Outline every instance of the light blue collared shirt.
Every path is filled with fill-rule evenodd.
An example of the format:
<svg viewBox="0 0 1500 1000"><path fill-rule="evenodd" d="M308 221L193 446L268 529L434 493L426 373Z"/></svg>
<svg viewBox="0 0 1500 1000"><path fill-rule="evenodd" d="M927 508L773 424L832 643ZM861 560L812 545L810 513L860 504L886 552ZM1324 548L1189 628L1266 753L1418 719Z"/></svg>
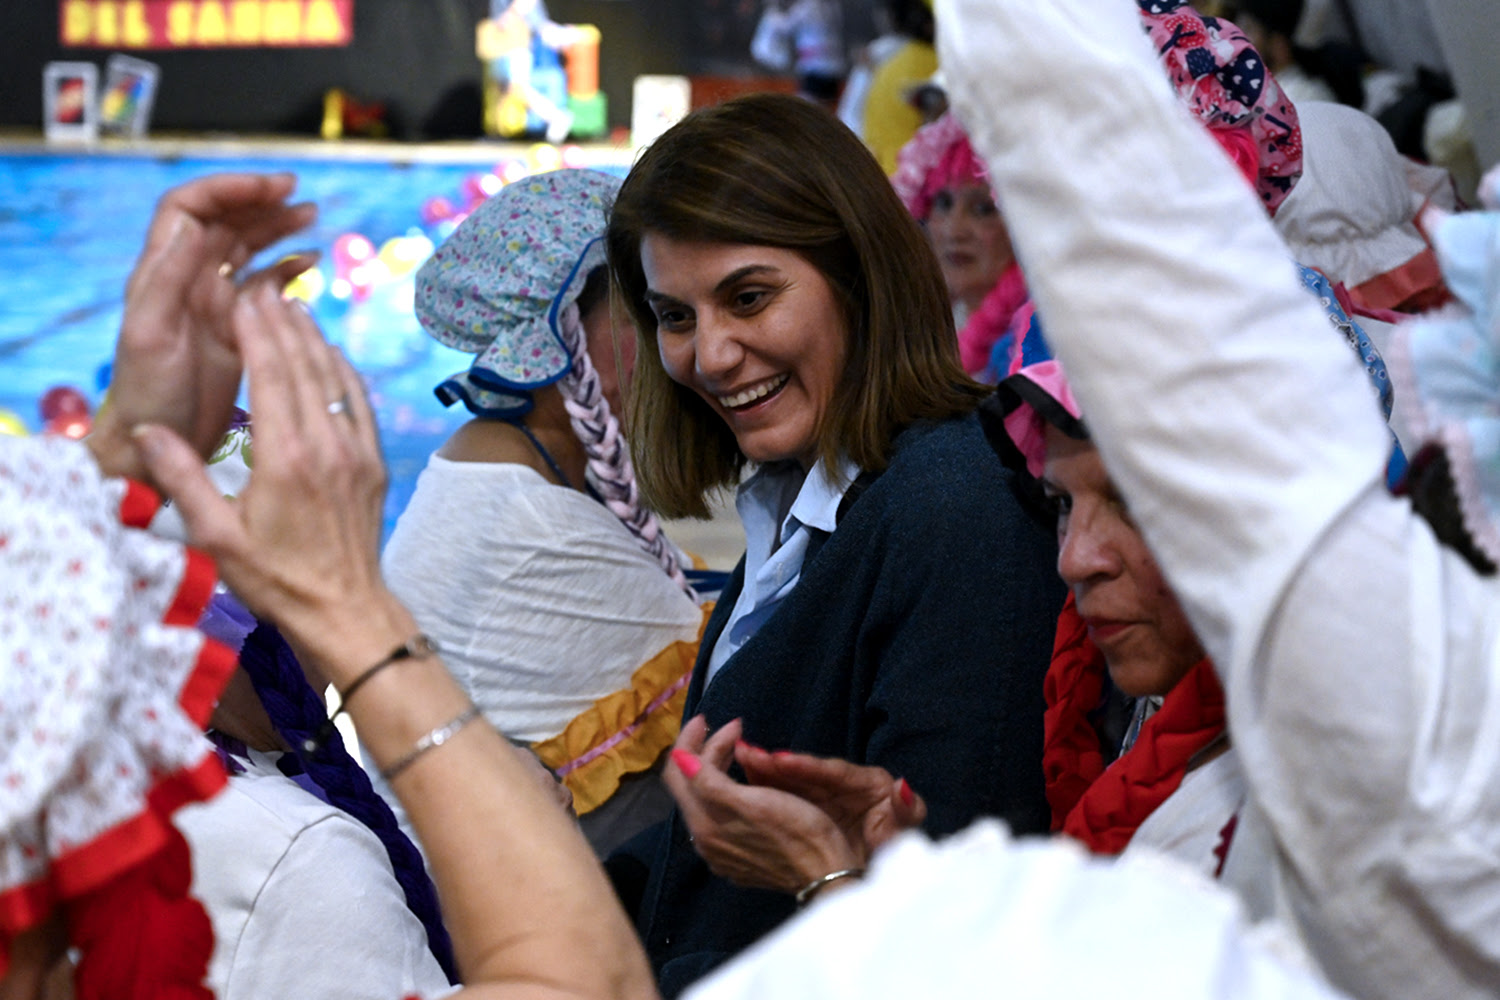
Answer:
<svg viewBox="0 0 1500 1000"><path fill-rule="evenodd" d="M839 468L841 487L830 481L821 458L806 475L795 465L765 466L739 486L735 504L746 533L745 584L710 656L706 683L711 683L720 668L752 636L798 582L813 528L830 534L835 530L838 507L860 469L845 459Z"/></svg>

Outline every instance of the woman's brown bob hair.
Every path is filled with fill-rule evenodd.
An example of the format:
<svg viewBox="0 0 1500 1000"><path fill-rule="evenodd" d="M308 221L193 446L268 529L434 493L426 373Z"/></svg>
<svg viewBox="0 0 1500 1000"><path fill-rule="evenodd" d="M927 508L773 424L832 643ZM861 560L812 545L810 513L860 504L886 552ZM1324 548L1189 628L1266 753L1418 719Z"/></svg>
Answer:
<svg viewBox="0 0 1500 1000"><path fill-rule="evenodd" d="M611 211L606 240L612 277L642 339L631 391L629 435L639 486L647 505L667 517L708 516L706 496L713 489L735 485L746 460L727 424L695 392L672 381L662 366L641 258L641 241L650 232L675 240L772 246L797 252L821 272L841 302L849 334L846 367L821 431L818 453L829 469L844 455L864 470L884 469L897 430L920 419L945 419L972 411L987 390L966 377L959 362L949 297L937 261L922 231L907 213L873 156L841 122L813 103L785 95L761 94L740 98L690 115L649 146L627 176Z"/></svg>

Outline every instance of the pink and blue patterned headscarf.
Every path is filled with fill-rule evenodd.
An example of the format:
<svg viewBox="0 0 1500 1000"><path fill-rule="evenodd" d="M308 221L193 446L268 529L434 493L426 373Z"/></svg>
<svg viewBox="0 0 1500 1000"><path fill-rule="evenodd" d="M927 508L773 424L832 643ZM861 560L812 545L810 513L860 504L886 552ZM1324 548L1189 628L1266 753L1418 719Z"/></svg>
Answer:
<svg viewBox="0 0 1500 1000"><path fill-rule="evenodd" d="M516 420L532 409L531 391L556 382L568 373L573 363L559 327L559 314L579 296L590 272L605 265L602 235L620 180L601 172L573 169L537 175L511 183L472 212L417 273L415 312L426 331L444 345L478 355L470 369L445 381L434 391L447 406L461 400L476 415Z"/></svg>
<svg viewBox="0 0 1500 1000"><path fill-rule="evenodd" d="M1268 212L1273 214L1292 189L1302 171L1302 138L1296 110L1274 79L1261 56L1241 30L1226 19L1200 16L1185 0L1138 0L1141 22L1183 104L1200 119L1251 180Z"/></svg>

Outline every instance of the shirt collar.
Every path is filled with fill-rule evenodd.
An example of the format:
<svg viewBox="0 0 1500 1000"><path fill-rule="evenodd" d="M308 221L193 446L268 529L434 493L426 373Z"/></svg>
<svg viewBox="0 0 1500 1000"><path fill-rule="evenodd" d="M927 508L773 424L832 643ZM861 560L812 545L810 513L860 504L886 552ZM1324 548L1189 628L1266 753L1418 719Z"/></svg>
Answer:
<svg viewBox="0 0 1500 1000"><path fill-rule="evenodd" d="M834 482L827 474L827 467L821 457L806 475L793 463L783 463L763 466L741 484L738 492L737 507L749 534L751 521L781 519L772 529L782 544L801 524L830 533L836 528L838 508L849 487L860 472L859 467L847 459L840 460ZM787 494L796 491L789 506L786 501Z"/></svg>
<svg viewBox="0 0 1500 1000"><path fill-rule="evenodd" d="M838 509L849 487L860 472L859 468L847 459L841 459L836 471L831 475L821 457L809 473L790 509L787 520L783 527L783 540L800 524L832 534L836 527Z"/></svg>

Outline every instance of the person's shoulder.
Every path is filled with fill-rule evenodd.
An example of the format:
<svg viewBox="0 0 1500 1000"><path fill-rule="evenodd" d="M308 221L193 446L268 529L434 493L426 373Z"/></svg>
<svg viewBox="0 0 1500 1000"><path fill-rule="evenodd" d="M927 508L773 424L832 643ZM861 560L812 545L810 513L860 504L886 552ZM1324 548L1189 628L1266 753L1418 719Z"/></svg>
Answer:
<svg viewBox="0 0 1500 1000"><path fill-rule="evenodd" d="M920 422L905 429L897 436L888 468L875 479L848 512L852 513L863 505L869 514L885 521L900 520L899 534L906 534L926 523L951 528L980 519L990 520L1024 516L1014 490L1013 473L1004 466L988 444L975 414L945 420Z"/></svg>
<svg viewBox="0 0 1500 1000"><path fill-rule="evenodd" d="M351 817L311 793L283 774L252 773L233 775L224 790L210 800L181 809L175 819L194 849L210 852L216 859L238 858L249 868L273 867L306 832L330 821L359 825Z"/></svg>
<svg viewBox="0 0 1500 1000"><path fill-rule="evenodd" d="M1009 472L999 460L985 437L977 415L972 412L963 416L937 421L920 421L902 430L893 441L890 463L886 474L904 478L952 477L956 486L976 486L981 482L991 484L1009 477Z"/></svg>
<svg viewBox="0 0 1500 1000"><path fill-rule="evenodd" d="M545 475L546 467L530 440L520 428L504 420L474 419L460 426L435 453L439 457L455 463L510 465L529 467Z"/></svg>

